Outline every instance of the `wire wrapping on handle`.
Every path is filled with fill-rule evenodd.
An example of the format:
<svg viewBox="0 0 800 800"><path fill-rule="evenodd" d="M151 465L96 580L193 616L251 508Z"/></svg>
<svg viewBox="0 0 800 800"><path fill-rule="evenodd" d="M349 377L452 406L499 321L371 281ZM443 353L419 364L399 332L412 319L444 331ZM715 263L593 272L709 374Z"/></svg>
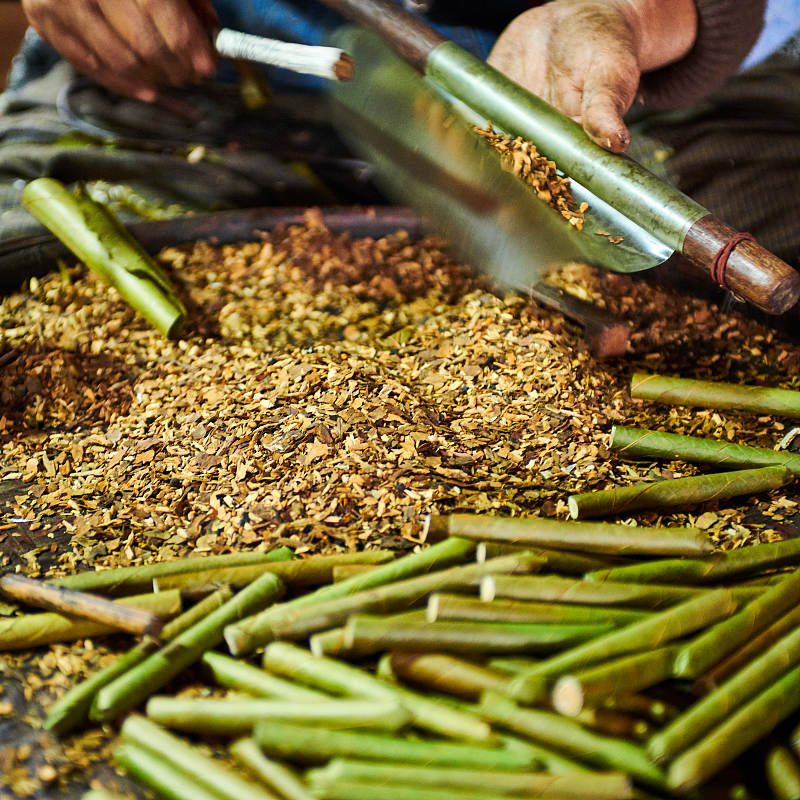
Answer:
<svg viewBox="0 0 800 800"><path fill-rule="evenodd" d="M739 232L730 237L717 253L714 258L710 266L710 274L714 281L727 290L726 274L729 257L737 246L744 241L755 241L754 237L749 233L743 232Z"/></svg>

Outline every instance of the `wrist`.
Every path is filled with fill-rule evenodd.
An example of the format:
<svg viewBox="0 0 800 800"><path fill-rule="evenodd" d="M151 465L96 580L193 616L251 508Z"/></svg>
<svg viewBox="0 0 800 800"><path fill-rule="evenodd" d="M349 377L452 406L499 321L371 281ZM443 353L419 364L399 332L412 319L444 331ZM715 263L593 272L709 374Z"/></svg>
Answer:
<svg viewBox="0 0 800 800"><path fill-rule="evenodd" d="M694 0L617 0L618 7L630 27L634 40L637 58L641 72L647 72L677 61L686 56L691 50L696 40L698 28L698 16Z"/></svg>

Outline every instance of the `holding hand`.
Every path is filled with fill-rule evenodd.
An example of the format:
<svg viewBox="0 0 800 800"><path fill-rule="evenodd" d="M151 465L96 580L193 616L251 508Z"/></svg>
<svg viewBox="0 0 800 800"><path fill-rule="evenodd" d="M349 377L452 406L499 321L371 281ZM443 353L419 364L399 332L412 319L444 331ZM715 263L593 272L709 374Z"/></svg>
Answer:
<svg viewBox="0 0 800 800"><path fill-rule="evenodd" d="M622 118L635 99L641 73L666 65L685 56L694 44L697 28L697 17L693 0L554 0L520 14L502 33L489 57L489 63L529 90L583 125L588 135L600 145L614 152L624 152L630 141L630 135Z"/></svg>
<svg viewBox="0 0 800 800"><path fill-rule="evenodd" d="M210 0L35 0L21 0L30 25L79 71L115 91L146 101L154 101L159 85L180 85L193 82L215 73L216 55L212 45L211 32L219 25Z"/></svg>

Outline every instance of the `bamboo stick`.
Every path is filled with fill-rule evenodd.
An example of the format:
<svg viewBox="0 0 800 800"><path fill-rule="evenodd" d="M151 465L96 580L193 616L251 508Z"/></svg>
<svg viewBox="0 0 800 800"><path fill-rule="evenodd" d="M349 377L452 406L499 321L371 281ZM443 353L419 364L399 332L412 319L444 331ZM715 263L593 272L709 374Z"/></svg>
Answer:
<svg viewBox="0 0 800 800"><path fill-rule="evenodd" d="M496 557L518 553L526 552L537 558L542 559L549 571L569 575L582 575L586 572L607 567L622 559L611 559L601 556L521 545L502 542L478 542L476 549L476 562L481 563Z"/></svg>
<svg viewBox="0 0 800 800"><path fill-rule="evenodd" d="M385 613L397 611L424 604L428 593L442 589L457 590L477 588L482 578L488 574L511 573L528 573L538 570L542 564L541 560L526 553L495 558L481 564L471 564L433 571L423 575L397 581L319 603L315 605L306 605L288 611L270 625L269 631L262 629L262 640L269 634L270 639L300 640L314 633L344 624L351 615L364 612Z"/></svg>
<svg viewBox="0 0 800 800"><path fill-rule="evenodd" d="M707 559L666 559L658 561L649 561L634 565L615 567L601 571L587 573L585 578L590 581L607 581L645 583L656 581L700 585L726 581L768 570L800 565L800 538L762 544L757 544L715 554Z"/></svg>
<svg viewBox="0 0 800 800"><path fill-rule="evenodd" d="M662 609L701 595L704 590L692 587L673 586L668 584L642 584L627 582L577 580L552 576L539 577L497 575L484 578L481 583L481 601L492 602L497 598L523 601L600 606L629 606L646 609ZM757 589L749 591L749 596L757 596L761 591ZM589 573L596 576L601 573Z"/></svg>
<svg viewBox="0 0 800 800"><path fill-rule="evenodd" d="M612 625L604 624L562 625L548 624L445 622L431 623L427 622L396 624L389 618L359 615L350 617L345 628L345 644L362 654L379 652L388 649L402 649L420 652L445 652L464 655L488 654L549 653L571 647L598 637L613 629Z"/></svg>
<svg viewBox="0 0 800 800"><path fill-rule="evenodd" d="M74 618L51 612L44 612L0 619L0 651L9 650L32 649L43 645L111 634L118 632L116 628L87 620ZM118 602L122 605L145 610L154 613L163 618L174 616L181 611L181 599L178 591L158 594L147 594L121 598Z"/></svg>
<svg viewBox="0 0 800 800"><path fill-rule="evenodd" d="M552 705L560 713L572 716L579 714L586 704L591 704L611 698L623 697L655 685L671 677L678 646L668 646L626 655L561 676L554 685L551 696Z"/></svg>
<svg viewBox="0 0 800 800"><path fill-rule="evenodd" d="M115 748L113 756L116 763L124 768L127 773L158 794L171 800L220 800L221 795L207 787L202 786L194 778L165 761L161 755L137 744L123 743Z"/></svg>
<svg viewBox="0 0 800 800"><path fill-rule="evenodd" d="M529 767L531 759L527 756L505 748L474 744L427 740L423 741L372 733L326 729L273 721L263 721L256 724L253 737L266 754L300 763L320 763L338 756L350 756L399 762L465 766L482 766L499 769L525 769Z"/></svg>
<svg viewBox="0 0 800 800"><path fill-rule="evenodd" d="M599 637L571 649L555 655L513 678L510 684L510 694L519 701L530 703L545 696L553 683L560 676L610 658L662 646L675 639L685 636L735 612L737 604L729 590L720 589L684 602L641 621Z"/></svg>
<svg viewBox="0 0 800 800"><path fill-rule="evenodd" d="M800 763L788 748L783 745L774 745L769 749L765 762L766 778L775 800L800 800Z"/></svg>
<svg viewBox="0 0 800 800"><path fill-rule="evenodd" d="M63 735L88 721L90 708L97 692L101 689L142 661L158 649L158 642L148 638L141 642L107 666L72 688L49 709L44 725L45 729L52 730L59 734ZM223 587L165 625L162 631L161 638L163 642L168 642L204 618L218 608L233 595L229 587Z"/></svg>
<svg viewBox="0 0 800 800"><path fill-rule="evenodd" d="M123 299L140 313L155 328L163 335L170 337L178 335L185 319L186 311L168 278L156 263L133 238L110 210L92 200L82 188L74 196L59 182L51 178L37 178L26 185L22 193L22 202L25 208L63 242L78 258L115 288Z"/></svg>
<svg viewBox="0 0 800 800"><path fill-rule="evenodd" d="M128 606L108 600L99 596L51 585L18 574L6 574L0 580L0 593L25 605L46 609L70 616L88 620L112 629L138 635L146 634L155 637L159 635L163 624L159 616L145 609Z"/></svg>
<svg viewBox="0 0 800 800"><path fill-rule="evenodd" d="M133 745L158 754L158 759L168 764L173 770L192 777L195 784L210 792L210 796L218 800L274 800L273 796L259 785L243 779L216 760L203 755L199 750L145 718L138 715L131 715L125 720L120 732L121 741L126 745ZM137 777L147 780L141 773L137 773Z"/></svg>
<svg viewBox="0 0 800 800"><path fill-rule="evenodd" d="M326 701L330 699L328 695L290 681L278 677L250 664L210 650L203 654L201 661L210 671L216 683L222 686L257 696L288 700L300 703Z"/></svg>
<svg viewBox="0 0 800 800"><path fill-rule="evenodd" d="M348 580L322 587L314 592L299 597L242 621L238 624L228 626L225 632L225 638L232 655L243 655L270 641L272 626L304 606L315 606L322 602L404 579L459 562L474 552L474 543L464 539L451 538L429 548L403 557L361 575L354 576Z"/></svg>
<svg viewBox="0 0 800 800"><path fill-rule="evenodd" d="M794 667L723 721L707 736L692 747L678 755L668 769L668 786L674 790L684 792L698 787L732 761L749 747L774 729L778 724L800 708L800 667Z"/></svg>
<svg viewBox="0 0 800 800"><path fill-rule="evenodd" d="M589 800L626 800L633 797L630 779L622 773L600 773L592 772L562 775L539 773L483 770L479 769L407 765L388 762L335 758L324 767L310 770L307 777L313 787L321 787L333 781L353 781L366 783L412 785L419 787L440 787L451 791L465 789L489 785L494 792L513 795L543 797L553 800L569 800L574 797Z"/></svg>
<svg viewBox="0 0 800 800"><path fill-rule="evenodd" d="M420 653L395 651L390 653L388 661L392 673L396 678L430 690L453 695L466 700L477 701L484 691L491 690L502 692L507 689L508 677L494 670L449 655L438 653Z"/></svg>
<svg viewBox="0 0 800 800"><path fill-rule="evenodd" d="M625 514L651 509L664 509L674 507L681 507L722 500L743 495L753 495L779 488L793 481L795 475L783 465L765 467L641 483L599 491L570 495L567 500L570 517L574 519L584 519Z"/></svg>
<svg viewBox="0 0 800 800"><path fill-rule="evenodd" d="M332 694L366 698L395 699L412 715L414 726L445 736L479 742L492 741L494 737L489 725L476 716L400 687L382 681L359 669L327 657L315 657L308 651L284 642L274 642L266 647L264 653L264 668Z"/></svg>
<svg viewBox="0 0 800 800"><path fill-rule="evenodd" d="M270 789L277 793L284 800L317 800L305 784L286 765L266 757L252 738L244 738L238 740L230 747L230 751L236 760L244 766Z"/></svg>
<svg viewBox="0 0 800 800"><path fill-rule="evenodd" d="M279 597L285 589L281 580L271 573L265 573L204 619L180 634L165 646L101 689L97 694L90 712L91 718L100 721L108 721L135 707L147 697L165 685L185 668L200 658L204 652L217 646L222 640L222 632L225 625L269 604Z"/></svg>
<svg viewBox="0 0 800 800"><path fill-rule="evenodd" d="M435 593L428 598L427 616L428 622L449 621L572 624L593 624L602 623L620 626L646 618L650 612L642 610L610 607L599 607L594 605L561 604L507 600L496 600L489 602L467 596Z"/></svg>
<svg viewBox="0 0 800 800"><path fill-rule="evenodd" d="M480 540L504 542L618 556L623 555L651 555L696 556L713 552L713 544L706 534L699 530L690 528L676 529L636 527L611 523L578 523L542 517L508 518L466 514L454 514L442 517L430 517L430 530L444 532L448 535Z"/></svg>
<svg viewBox="0 0 800 800"><path fill-rule="evenodd" d="M745 666L783 637L800 625L800 605L782 616L771 625L726 658L713 666L709 671L697 678L692 687L695 694L706 694L719 686L736 672Z"/></svg>
<svg viewBox="0 0 800 800"><path fill-rule="evenodd" d="M594 733L583 728L577 723L565 717L550 712L521 708L507 698L489 692L481 702L481 711L487 718L535 741L553 747L594 767L623 772L649 786L660 788L664 786L665 780L661 770L652 764L643 749L634 744Z"/></svg>
<svg viewBox="0 0 800 800"><path fill-rule="evenodd" d="M526 755L532 761L528 771L540 770L557 775L588 774L594 772L587 765L563 754L563 753L544 746L528 737L522 738L506 731L502 731L499 738L507 748Z"/></svg>
<svg viewBox="0 0 800 800"><path fill-rule="evenodd" d="M624 457L636 460L679 460L687 462L714 464L727 467L752 468L782 464L796 475L800 474L800 455L789 452L737 444L729 442L621 426L615 426L612 430L610 447Z"/></svg>
<svg viewBox="0 0 800 800"><path fill-rule="evenodd" d="M304 589L331 584L334 567L343 564L384 564L393 560L393 553L383 550L370 550L361 552L311 556L307 558L284 561L267 561L260 563L228 567L216 567L198 572L167 575L153 579L153 586L158 591L173 589L187 590L194 585L205 585L226 584L236 588L244 587L266 572L270 572L281 579L287 587L294 589Z"/></svg>
<svg viewBox="0 0 800 800"><path fill-rule="evenodd" d="M632 398L648 400L670 405L709 408L717 410L730 409L765 415L800 418L800 392L782 389L711 381L678 378L642 373L634 373L631 380L630 393Z"/></svg>
<svg viewBox="0 0 800 800"><path fill-rule="evenodd" d="M734 615L704 631L682 646L676 656L673 668L674 677L687 678L696 678L725 657L745 644L797 604L800 597L800 569L786 576L779 584L768 587L762 595L749 603Z"/></svg>
<svg viewBox="0 0 800 800"><path fill-rule="evenodd" d="M169 575L196 572L217 568L237 566L275 561L288 560L294 556L290 548L280 547L266 553L258 552L245 552L215 556L186 558L140 566L129 566L97 571L88 571L50 579L48 583L79 591L93 591L114 596L151 591L153 579Z"/></svg>
<svg viewBox="0 0 800 800"><path fill-rule="evenodd" d="M276 720L306 725L317 725L332 730L365 728L395 733L409 722L411 716L393 699L346 700L332 699L311 703L298 703L294 701L249 698L192 698L153 696L147 701L146 714L149 719L167 728L185 732L226 736L238 736L250 733L257 722Z"/></svg>
<svg viewBox="0 0 800 800"><path fill-rule="evenodd" d="M795 670L800 662L800 629L795 629L709 694L690 707L660 731L653 735L647 745L648 752L655 761L664 762L690 747L702 737L715 729L728 718L754 699L758 694L776 683L790 671Z"/></svg>

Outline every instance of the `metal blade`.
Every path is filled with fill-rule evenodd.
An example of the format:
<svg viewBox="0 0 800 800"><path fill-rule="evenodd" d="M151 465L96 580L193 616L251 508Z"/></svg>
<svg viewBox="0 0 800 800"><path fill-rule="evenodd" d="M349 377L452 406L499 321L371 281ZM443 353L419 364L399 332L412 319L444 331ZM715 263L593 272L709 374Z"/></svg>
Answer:
<svg viewBox="0 0 800 800"><path fill-rule="evenodd" d="M468 108L447 100L369 32L349 26L336 32L334 42L352 55L356 64L355 79L332 86L334 123L354 150L375 166L378 182L392 199L412 206L424 217L431 229L445 237L460 256L506 286L525 291L543 280L546 273L559 264L572 261L586 262L625 272L649 268L667 259L672 251L573 182L576 201L590 203L583 232L578 231L517 178L504 171L495 152L470 129L477 120ZM624 239L615 246L594 231L600 230Z"/></svg>

